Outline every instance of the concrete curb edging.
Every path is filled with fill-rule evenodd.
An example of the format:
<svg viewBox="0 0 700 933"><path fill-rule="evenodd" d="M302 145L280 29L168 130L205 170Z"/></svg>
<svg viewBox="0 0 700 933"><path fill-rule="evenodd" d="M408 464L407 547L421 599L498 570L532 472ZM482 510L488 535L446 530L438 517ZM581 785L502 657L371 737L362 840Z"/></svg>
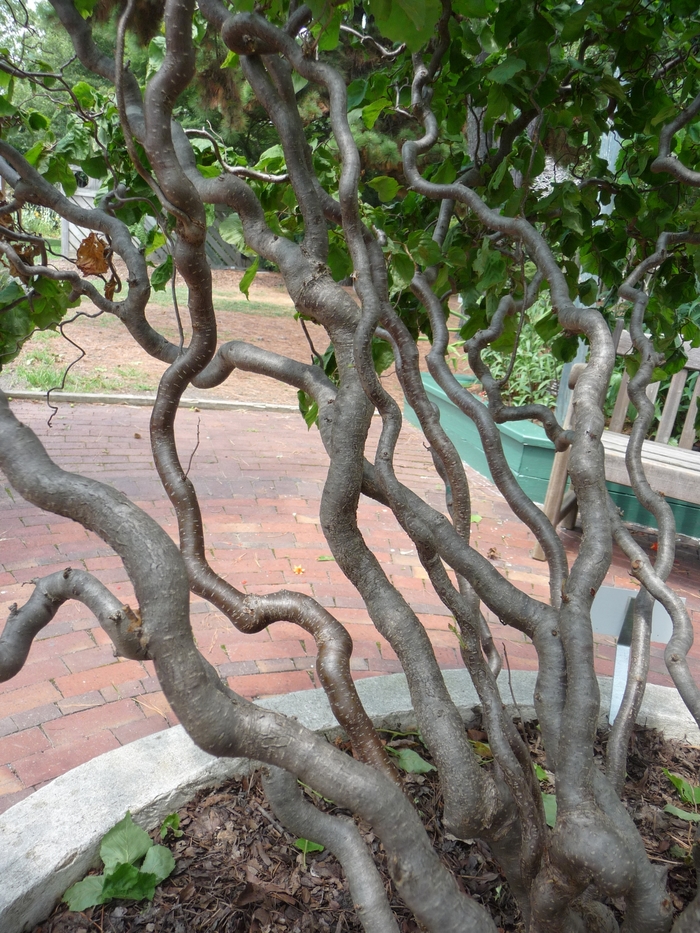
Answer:
<svg viewBox="0 0 700 933"><path fill-rule="evenodd" d="M215 786L232 776L248 773L253 765L246 759L216 759L197 748L180 725L120 747L62 775L0 816L0 929L5 933L27 933L48 916L65 891L98 862L100 840L129 810L140 825L151 830L169 813L184 805L202 788ZM404 731L416 725L404 674L362 679L356 685L366 709L377 725ZM686 737L700 744L700 731L674 689L648 684L639 721L672 737ZM310 690L260 700L259 705L291 716L312 730L332 736L340 730L322 690ZM533 697L536 672L516 671L498 678L503 701L525 718L534 718ZM476 719L479 701L466 670L444 671L446 685L467 723ZM610 698L610 678L600 678L601 708L607 710Z"/></svg>
<svg viewBox="0 0 700 933"><path fill-rule="evenodd" d="M57 390L49 392L51 401L78 404L107 404L131 406L153 406L156 399L155 395L94 393L80 393ZM283 412L299 412L298 407L292 405L207 398L182 397L178 407L186 408L225 410L250 409L260 411ZM46 401L47 393L43 391L29 390L16 390L4 389L9 400L28 401Z"/></svg>

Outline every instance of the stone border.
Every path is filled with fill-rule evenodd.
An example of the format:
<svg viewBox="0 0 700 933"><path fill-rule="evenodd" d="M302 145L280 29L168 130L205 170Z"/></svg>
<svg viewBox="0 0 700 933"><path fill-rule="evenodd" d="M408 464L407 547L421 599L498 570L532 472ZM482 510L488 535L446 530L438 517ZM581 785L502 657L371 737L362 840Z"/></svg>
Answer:
<svg viewBox="0 0 700 933"><path fill-rule="evenodd" d="M99 844L104 834L130 810L135 820L146 829L152 829L169 813L184 805L202 788L217 786L229 777L249 772L252 763L244 759L217 759L197 749L180 725L120 747L64 774L0 815L0 930L10 933L26 933L47 918L67 888L83 877L98 861ZM404 675L396 674L359 680L356 685L364 705L377 725L405 731L416 726ZM673 737L688 737L691 742L700 744L700 731L674 689L649 684L638 720ZM332 736L340 732L324 692L319 688L260 700L259 705L294 717L310 729ZM518 671L500 676L499 685L505 703L525 718L534 718L533 697L536 673ZM467 724L478 715L479 699L465 670L444 671L447 686ZM600 678L601 708L607 710L610 700L610 678Z"/></svg>
<svg viewBox="0 0 700 933"><path fill-rule="evenodd" d="M77 393L57 390L49 392L51 401L75 404L106 404L153 407L156 400L155 395L138 395L130 394L124 395L92 393ZM204 398L182 397L178 407L187 408L225 410L249 409L259 411L288 412L299 412L298 406L279 404ZM3 389L9 400L46 401L48 392L29 390L17 390Z"/></svg>

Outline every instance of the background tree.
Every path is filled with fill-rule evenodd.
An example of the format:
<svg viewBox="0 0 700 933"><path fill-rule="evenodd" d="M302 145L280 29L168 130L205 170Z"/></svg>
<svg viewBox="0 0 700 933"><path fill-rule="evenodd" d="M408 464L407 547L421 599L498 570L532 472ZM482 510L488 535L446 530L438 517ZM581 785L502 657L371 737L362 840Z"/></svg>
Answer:
<svg viewBox="0 0 700 933"><path fill-rule="evenodd" d="M683 339L698 343L699 21L694 1L373 0L360 5L240 0L232 10L213 0L166 0L162 31L152 29L161 8L143 0L97 7L92 0L51 0L81 64L96 80L71 82L66 69L21 59L11 47L0 58L0 172L11 193L0 209L0 249L13 279L0 293L0 351L7 362L36 328L52 327L83 298L120 320L146 352L167 363L150 420L153 459L179 522L179 547L142 511L109 486L60 470L3 401L0 410L0 466L25 499L93 529L121 556L139 605L128 613L90 574L69 571L40 580L27 604L11 614L0 639L0 678L20 670L34 635L66 599L82 599L96 614L123 656L152 659L165 694L193 741L213 755L245 755L267 763L266 791L282 819L299 834L323 841L345 864L367 930L397 929L375 871L352 824L319 815L296 791L295 776L369 822L384 844L397 890L426 930L494 931L492 918L461 891L438 859L355 693L349 671L350 637L326 609L298 592L246 597L209 568L196 492L178 457L174 436L178 402L189 384L205 390L244 368L296 386L308 422L316 421L330 458L320 517L330 549L403 664L422 735L440 772L445 829L461 839L485 839L504 869L528 930L546 933L618 929L606 899L625 901L624 930L655 933L671 929L670 901L618 796L630 730L641 699L654 598L663 602L675 624L666 659L672 678L698 722L700 694L685 662L693 631L683 604L664 582L672 566L675 536L671 510L644 480L639 449L654 412L643 394L649 381L683 366ZM230 691L196 649L189 624L189 593L205 597L242 631L254 632L281 619L299 623L318 641L318 674L356 755L351 759L293 721L256 707ZM299 315L325 327L331 348L307 366L239 341L218 346L210 270L204 252L205 229L217 204L234 211L226 234L257 257L244 286L263 260L279 268ZM422 389L415 338L430 335L429 370L451 399L477 423L497 487L544 548L552 581L548 603L522 593L470 544L470 492L461 462ZM495 766L480 768L419 620L364 541L355 518L361 493L389 507L413 541L433 586L457 622L464 660L480 695ZM593 759L599 705L590 617L591 602L610 564L613 540L626 552L642 591L636 602L633 673L611 741L606 775ZM653 566L611 508L603 478L603 406L615 359L611 324L624 320L638 354L630 391L639 413L629 445L635 492L661 528ZM518 487L503 457L496 424L519 419L539 420L558 449L571 448L570 472L581 506L583 538L571 568L552 525ZM533 639L540 661L535 700L549 765L556 772L558 813L549 831L528 750L502 707L495 679L499 663L480 604ZM503 395L528 317L553 353L566 360L584 339L590 359L575 391L575 429L566 432L543 404L508 405ZM392 465L402 415L376 376L392 353L406 398L417 413L445 488L448 518L399 483ZM54 263L41 239L22 230L20 209L39 204L94 232L74 268ZM465 350L488 395L488 409L456 383L447 364L447 299L463 298ZM162 289L175 274L188 286L179 346L154 330L143 313L152 287ZM244 127L246 100L264 111L273 146L240 145L222 127ZM104 183L92 210L71 203L76 167ZM234 101L216 125L192 127L194 91L204 103ZM220 84L248 91L218 96L213 67L198 82L198 56L225 49ZM50 94L70 111L60 136L32 96ZM149 46L145 74L128 63L129 23ZM382 436L371 462L364 454L374 408L382 415ZM495 379L481 354L490 345L506 356L505 376ZM675 933L698 928L698 898L674 924ZM110 16L116 17L115 41L106 49L96 38ZM154 269L148 254L164 244L170 256ZM351 272L360 305L337 283ZM34 132L28 149L13 131ZM127 266L122 282L113 258Z"/></svg>

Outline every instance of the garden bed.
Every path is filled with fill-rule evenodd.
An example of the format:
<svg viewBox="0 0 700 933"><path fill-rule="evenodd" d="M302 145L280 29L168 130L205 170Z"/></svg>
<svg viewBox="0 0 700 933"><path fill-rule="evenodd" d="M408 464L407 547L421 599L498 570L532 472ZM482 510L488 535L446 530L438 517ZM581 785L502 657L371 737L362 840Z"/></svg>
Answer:
<svg viewBox="0 0 700 933"><path fill-rule="evenodd" d="M33 933L187 933L206 930L217 933L303 933L310 931L358 933L362 930L352 906L352 899L341 867L328 852L303 855L295 845L295 839L279 825L263 796L258 773L247 778L231 780L213 792L203 792L179 811L183 837L165 839L176 859L174 874L157 889L152 904L122 902L93 908L83 913L71 913L62 905ZM669 892L675 910L681 910L695 894L694 872L682 855L690 843L691 824L663 812L666 804L679 805L678 797L663 768L695 781L700 770L700 748L672 739L667 740L654 730L638 729L633 736L624 799L641 833L650 859L669 868ZM404 775L408 791L419 807L439 855L467 891L490 911L501 933L519 933L523 929L516 906L487 847L479 842L470 846L443 835L440 791L433 773ZM388 890L392 891L382 847L368 825L358 824L382 872ZM418 927L395 895L391 894L401 933L418 933ZM537 725L529 722L525 727L534 763L544 764ZM428 758L416 738L387 737L396 745L412 743ZM600 731L595 753L602 759L608 734ZM470 730L470 739L482 742L487 737L477 730ZM321 804L335 813L333 805ZM553 790L545 781L542 789Z"/></svg>

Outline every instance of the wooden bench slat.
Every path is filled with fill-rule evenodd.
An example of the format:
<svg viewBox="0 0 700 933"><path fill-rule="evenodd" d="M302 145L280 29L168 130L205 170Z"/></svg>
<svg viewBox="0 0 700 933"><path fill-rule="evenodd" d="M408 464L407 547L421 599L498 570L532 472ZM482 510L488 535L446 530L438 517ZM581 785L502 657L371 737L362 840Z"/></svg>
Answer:
<svg viewBox="0 0 700 933"><path fill-rule="evenodd" d="M651 441L645 441L642 450L642 457L644 468L652 488L666 496L695 504L700 506L700 456L695 452L688 451ZM606 480L625 486L631 486L625 460L628 437L604 432L602 439L605 450L605 468Z"/></svg>
<svg viewBox="0 0 700 933"><path fill-rule="evenodd" d="M627 389L629 377L626 371L623 374L613 412L610 422L609 430L616 432L620 432L624 425L629 405L629 399Z"/></svg>
<svg viewBox="0 0 700 933"><path fill-rule="evenodd" d="M673 375L670 385L656 436L656 441L662 443L667 443L670 438L677 416L680 403L687 378L687 370L683 369Z"/></svg>
<svg viewBox="0 0 700 933"><path fill-rule="evenodd" d="M696 419L698 402L698 397L700 389L700 376L698 376L692 393L688 412L684 424L679 444L680 447L686 449L692 449L696 435L695 423Z"/></svg>

